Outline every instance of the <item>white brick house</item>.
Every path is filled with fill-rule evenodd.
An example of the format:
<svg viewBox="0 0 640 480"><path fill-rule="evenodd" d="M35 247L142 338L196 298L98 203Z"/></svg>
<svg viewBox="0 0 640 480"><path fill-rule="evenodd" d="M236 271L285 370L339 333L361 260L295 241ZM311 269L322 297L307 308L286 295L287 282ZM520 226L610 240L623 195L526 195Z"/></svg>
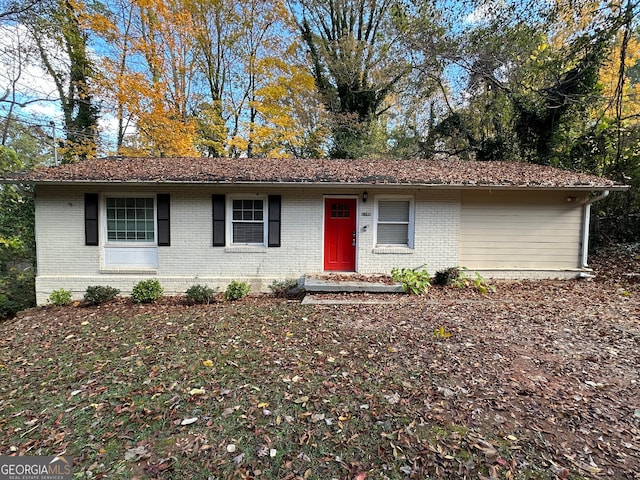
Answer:
<svg viewBox="0 0 640 480"><path fill-rule="evenodd" d="M428 267L429 272L460 265L494 278L570 278L588 271L586 259L590 203L604 192L627 188L606 179L523 163L440 161L384 161L245 159L105 158L38 170L3 181L35 184L37 262L36 301L43 305L54 289L65 288L81 299L88 285L113 285L126 294L142 278L158 278L167 293L181 293L196 282L223 289L232 280L249 281L255 291L265 290L274 279L301 278L304 274L337 271L386 274L394 267Z"/></svg>

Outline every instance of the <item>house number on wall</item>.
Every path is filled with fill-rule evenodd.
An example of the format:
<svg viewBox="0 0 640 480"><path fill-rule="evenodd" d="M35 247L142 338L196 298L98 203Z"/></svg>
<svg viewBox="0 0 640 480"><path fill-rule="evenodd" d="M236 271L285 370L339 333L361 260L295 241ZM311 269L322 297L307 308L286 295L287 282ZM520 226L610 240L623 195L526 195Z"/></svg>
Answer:
<svg viewBox="0 0 640 480"><path fill-rule="evenodd" d="M362 211L361 216L366 217L367 217L371 216L371 212L363 212Z"/></svg>

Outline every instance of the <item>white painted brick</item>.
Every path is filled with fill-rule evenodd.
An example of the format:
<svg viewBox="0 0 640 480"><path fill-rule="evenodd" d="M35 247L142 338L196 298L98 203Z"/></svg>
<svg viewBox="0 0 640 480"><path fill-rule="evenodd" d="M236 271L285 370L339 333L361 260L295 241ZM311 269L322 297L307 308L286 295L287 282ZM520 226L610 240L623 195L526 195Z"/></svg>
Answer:
<svg viewBox="0 0 640 480"><path fill-rule="evenodd" d="M393 267L416 267L426 264L431 273L444 268L459 265L460 209L460 192L451 190L433 190L368 188L369 202L362 203L362 188L346 188L294 187L178 186L160 184L156 187L137 187L135 193L171 193L171 247L158 247L158 268L154 271L106 271L101 268L102 247L84 246L84 193L101 193L120 194L133 193L130 187L119 185L107 188L38 186L36 194L36 230L38 275L36 281L37 303L44 304L53 290L63 288L72 290L74 298L81 299L88 285L112 285L127 295L135 283L144 278L158 278L168 294L182 293L196 282L223 290L231 280L247 280L255 291L268 291L268 286L273 280L291 278L300 279L307 273L323 272L323 194L358 195L357 271L363 273L389 273ZM259 195L282 194L281 247L258 249L212 247L212 212L211 197L213 193ZM373 247L375 195L391 193L402 195L413 195L415 199L415 234L414 249L387 249L385 254ZM523 272L529 278L539 273Z"/></svg>

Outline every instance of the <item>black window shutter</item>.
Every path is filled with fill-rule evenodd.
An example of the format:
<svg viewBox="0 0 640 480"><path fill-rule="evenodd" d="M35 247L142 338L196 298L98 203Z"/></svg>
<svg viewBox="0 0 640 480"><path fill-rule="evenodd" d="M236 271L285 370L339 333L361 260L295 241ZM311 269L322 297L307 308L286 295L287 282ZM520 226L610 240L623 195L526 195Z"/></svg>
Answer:
<svg viewBox="0 0 640 480"><path fill-rule="evenodd" d="M281 247L281 195L269 195L268 200L269 205L268 208L268 247Z"/></svg>
<svg viewBox="0 0 640 480"><path fill-rule="evenodd" d="M170 194L157 194L157 224L158 246L170 246Z"/></svg>
<svg viewBox="0 0 640 480"><path fill-rule="evenodd" d="M98 230L99 232L98 223L98 211L99 195L96 193L86 193L84 197L85 203L85 211L84 215L85 223L85 245L92 246L97 246L99 243Z"/></svg>
<svg viewBox="0 0 640 480"><path fill-rule="evenodd" d="M225 246L225 195L212 195L213 228L213 246Z"/></svg>

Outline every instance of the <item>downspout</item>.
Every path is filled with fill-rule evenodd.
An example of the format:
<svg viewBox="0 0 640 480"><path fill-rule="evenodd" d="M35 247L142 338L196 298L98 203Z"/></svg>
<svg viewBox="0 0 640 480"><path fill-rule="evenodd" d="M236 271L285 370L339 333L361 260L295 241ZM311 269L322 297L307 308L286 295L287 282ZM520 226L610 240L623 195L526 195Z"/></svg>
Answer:
<svg viewBox="0 0 640 480"><path fill-rule="evenodd" d="M609 195L610 191L605 189L601 194L587 200L584 205L583 232L581 259L581 268L588 268L588 253L589 239L590 217L591 204L592 204L605 198Z"/></svg>

